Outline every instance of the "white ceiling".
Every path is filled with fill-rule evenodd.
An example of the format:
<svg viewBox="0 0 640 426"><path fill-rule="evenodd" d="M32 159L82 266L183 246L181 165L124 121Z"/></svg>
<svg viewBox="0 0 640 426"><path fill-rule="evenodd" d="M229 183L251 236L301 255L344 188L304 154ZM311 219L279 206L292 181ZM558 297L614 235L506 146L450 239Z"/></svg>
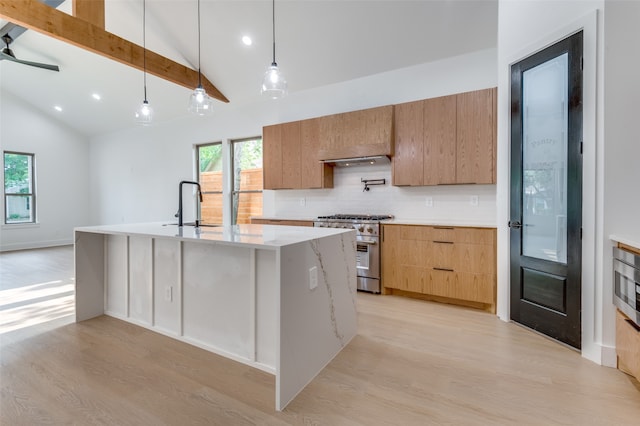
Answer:
<svg viewBox="0 0 640 426"><path fill-rule="evenodd" d="M354 0L277 0L276 5L276 60L288 80L291 93L488 48L496 48L498 0L398 0L376 1ZM0 61L0 87L54 116L88 136L134 126L132 114L143 99L142 72L37 33L28 30L11 45L18 59L59 64L59 73L34 68L7 61ZM230 100L229 106L215 100L213 108L218 109L255 102L264 102L259 93L262 76L271 59L271 2L267 0L201 0L202 26L201 72ZM147 0L147 48L180 63L197 69L197 4L195 0ZM106 30L142 46L142 0L106 0ZM148 99L154 108L157 121L166 121L185 115L190 90L148 75ZM241 43L242 35L249 35L255 41L249 48ZM58 9L71 13L71 0L66 0ZM100 102L91 99L92 92L103 96ZM61 105L63 112L54 111L53 105Z"/></svg>

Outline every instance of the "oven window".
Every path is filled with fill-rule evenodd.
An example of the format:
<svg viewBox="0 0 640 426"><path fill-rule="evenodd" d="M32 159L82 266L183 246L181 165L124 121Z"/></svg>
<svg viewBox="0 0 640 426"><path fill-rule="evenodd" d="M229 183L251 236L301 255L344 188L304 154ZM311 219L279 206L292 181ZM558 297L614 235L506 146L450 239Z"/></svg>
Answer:
<svg viewBox="0 0 640 426"><path fill-rule="evenodd" d="M616 296L623 300L627 304L635 307L637 303L636 283L618 271L616 271L614 277L615 275L615 285L614 287Z"/></svg>

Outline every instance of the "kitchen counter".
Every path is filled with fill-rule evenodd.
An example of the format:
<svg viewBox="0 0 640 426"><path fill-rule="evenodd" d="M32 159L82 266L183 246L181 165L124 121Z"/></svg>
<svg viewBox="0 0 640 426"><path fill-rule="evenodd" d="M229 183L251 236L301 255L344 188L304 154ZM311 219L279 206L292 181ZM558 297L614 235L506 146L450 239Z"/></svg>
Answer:
<svg viewBox="0 0 640 426"><path fill-rule="evenodd" d="M105 314L149 329L270 373L276 376L275 407L281 411L355 336L357 329L356 306L356 254L355 231L348 230L261 225L237 225L229 227L181 227L156 223L84 227L75 229L76 321L81 321Z"/></svg>
<svg viewBox="0 0 640 426"><path fill-rule="evenodd" d="M622 237L615 235L610 235L609 238L613 241L617 243L621 243L626 245L640 250L640 241L636 241L628 239L624 237Z"/></svg>
<svg viewBox="0 0 640 426"><path fill-rule="evenodd" d="M288 221L301 221L312 222L316 220L316 217L301 217L279 216L253 216L249 219L252 220L265 220Z"/></svg>
<svg viewBox="0 0 640 426"><path fill-rule="evenodd" d="M198 228L191 226L185 226L180 229L177 225L159 223L147 223L97 226L77 228L76 231L116 235L133 235L157 238L170 238L184 241L201 242L213 242L228 245L243 246L266 249L273 249L351 231L347 230L308 227L304 228L296 227L265 225L255 225L247 224L224 227L220 226L211 227L205 226Z"/></svg>
<svg viewBox="0 0 640 426"><path fill-rule="evenodd" d="M475 220L461 221L420 219L403 219L393 218L395 219L381 221L380 224L409 225L442 226L470 227L483 228L497 228L497 225L494 223L474 221ZM300 218L277 216L262 216L258 217L253 217L250 219L258 219L284 221L288 220L301 221L309 221L313 222L317 218Z"/></svg>
<svg viewBox="0 0 640 426"><path fill-rule="evenodd" d="M418 219L394 219L390 220L387 220L380 222L384 225L413 225L436 226L468 227L483 228L497 228L496 223L478 222L472 220L468 221L456 221L440 220Z"/></svg>

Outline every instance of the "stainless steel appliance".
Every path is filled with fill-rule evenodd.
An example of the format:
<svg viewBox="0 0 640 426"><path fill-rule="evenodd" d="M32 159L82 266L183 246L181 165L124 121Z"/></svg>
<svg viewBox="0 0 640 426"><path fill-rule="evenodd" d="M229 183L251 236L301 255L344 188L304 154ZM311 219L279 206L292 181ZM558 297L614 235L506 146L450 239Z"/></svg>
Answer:
<svg viewBox="0 0 640 426"><path fill-rule="evenodd" d="M315 227L337 228L354 229L356 232L356 241L357 249L356 253L357 263L357 289L363 291L377 293L381 293L381 276L380 221L387 220L394 218L390 215L367 215L345 214L336 214L328 216L319 216L314 222Z"/></svg>
<svg viewBox="0 0 640 426"><path fill-rule="evenodd" d="M613 251L614 289L614 304L626 315L636 323L640 327L640 256L634 254L630 252L614 247Z"/></svg>

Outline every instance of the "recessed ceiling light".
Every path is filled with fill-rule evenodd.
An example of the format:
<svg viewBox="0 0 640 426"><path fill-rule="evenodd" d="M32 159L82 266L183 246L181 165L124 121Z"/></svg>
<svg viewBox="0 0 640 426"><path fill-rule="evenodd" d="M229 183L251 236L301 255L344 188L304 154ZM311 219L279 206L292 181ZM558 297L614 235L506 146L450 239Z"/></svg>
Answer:
<svg viewBox="0 0 640 426"><path fill-rule="evenodd" d="M63 111L62 110L62 107L57 105L53 107L55 108L54 109L59 112Z"/></svg>
<svg viewBox="0 0 640 426"><path fill-rule="evenodd" d="M252 40L248 35L247 37L246 35L242 37L242 42L247 46L253 45L252 44Z"/></svg>
<svg viewBox="0 0 640 426"><path fill-rule="evenodd" d="M99 94L95 93L93 93L92 96L94 99L99 101L100 99L101 101L101 96Z"/></svg>

